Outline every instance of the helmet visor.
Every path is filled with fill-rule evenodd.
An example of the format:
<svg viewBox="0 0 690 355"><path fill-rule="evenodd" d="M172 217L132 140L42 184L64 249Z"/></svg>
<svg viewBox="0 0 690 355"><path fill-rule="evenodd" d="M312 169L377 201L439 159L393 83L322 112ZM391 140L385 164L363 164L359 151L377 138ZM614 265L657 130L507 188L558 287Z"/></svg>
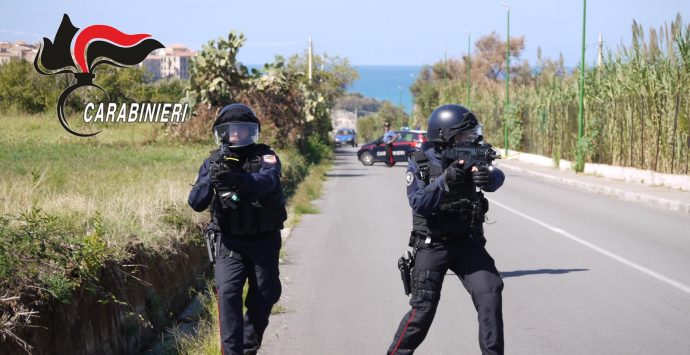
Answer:
<svg viewBox="0 0 690 355"><path fill-rule="evenodd" d="M233 121L221 124L214 127L214 134L216 145L227 144L231 147L241 147L256 143L259 137L259 129L258 124L251 122Z"/></svg>
<svg viewBox="0 0 690 355"><path fill-rule="evenodd" d="M454 144L466 145L467 144L475 144L482 140L483 136L483 130L481 124L477 124L475 127L469 130L461 132L455 135L452 142Z"/></svg>

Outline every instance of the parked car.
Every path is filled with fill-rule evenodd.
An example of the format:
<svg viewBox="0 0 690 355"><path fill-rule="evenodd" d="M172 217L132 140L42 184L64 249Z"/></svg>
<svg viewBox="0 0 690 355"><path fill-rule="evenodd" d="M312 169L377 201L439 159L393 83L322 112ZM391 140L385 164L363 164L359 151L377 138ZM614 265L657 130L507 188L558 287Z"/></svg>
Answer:
<svg viewBox="0 0 690 355"><path fill-rule="evenodd" d="M357 138L355 130L350 128L342 128L337 130L335 135L334 142L338 146L344 144L348 144L353 147L357 147Z"/></svg>
<svg viewBox="0 0 690 355"><path fill-rule="evenodd" d="M423 144L427 141L426 136L426 131L410 130L395 131L398 136L394 142L392 151L395 162L407 162L407 158L410 153L420 150ZM377 139L361 146L357 153L358 159L365 165L371 165L377 162L386 162L386 144L383 144L382 136Z"/></svg>

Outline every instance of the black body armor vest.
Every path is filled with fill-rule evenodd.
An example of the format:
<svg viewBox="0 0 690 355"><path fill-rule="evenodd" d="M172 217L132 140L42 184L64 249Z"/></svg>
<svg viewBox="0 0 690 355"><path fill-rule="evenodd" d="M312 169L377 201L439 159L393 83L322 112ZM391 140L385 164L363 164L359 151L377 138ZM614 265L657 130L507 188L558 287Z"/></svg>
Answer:
<svg viewBox="0 0 690 355"><path fill-rule="evenodd" d="M430 237L434 241L455 241L468 238L480 243L484 241L482 225L485 219L485 214L488 209L488 202L481 191L477 191L470 174L467 173L463 181L449 186L450 191L446 192L438 205L431 214L425 217L413 211L413 234L418 238ZM416 163L419 169L418 178L428 184L438 178L443 172L443 166L432 164L423 152L415 152L410 156Z"/></svg>
<svg viewBox="0 0 690 355"><path fill-rule="evenodd" d="M278 186L271 191L262 195L254 201L243 200L240 194L240 201L236 202L235 208L223 207L217 195L214 194L211 211L212 220L219 226L221 233L232 236L245 237L282 229L283 223L287 218L287 214L282 186L279 181ZM239 160L230 165L232 172L257 173L261 168L261 157L265 154L271 154L267 145L257 144L241 154L234 157ZM215 161L220 158L219 150L211 151L211 161Z"/></svg>

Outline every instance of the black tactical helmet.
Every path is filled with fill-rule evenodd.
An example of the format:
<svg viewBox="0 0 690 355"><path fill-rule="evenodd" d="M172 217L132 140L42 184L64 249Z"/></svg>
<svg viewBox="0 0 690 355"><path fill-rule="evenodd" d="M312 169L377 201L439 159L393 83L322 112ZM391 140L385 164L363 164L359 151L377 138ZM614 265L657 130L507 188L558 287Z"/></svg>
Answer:
<svg viewBox="0 0 690 355"><path fill-rule="evenodd" d="M429 117L428 126L427 140L431 142L446 144L452 143L452 138L460 133L475 130L479 130L481 127L474 114L462 106L455 104L451 104L441 106L435 109ZM482 139L480 136L476 138Z"/></svg>
<svg viewBox="0 0 690 355"><path fill-rule="evenodd" d="M252 122L257 124L260 131L260 122L253 110L249 107L243 104L239 103L234 103L224 107L219 113L213 125L214 127L221 124L233 121L246 122Z"/></svg>
<svg viewBox="0 0 690 355"><path fill-rule="evenodd" d="M231 148L239 148L251 145L257 143L259 138L260 126L260 122L251 108L242 104L236 103L224 107L218 115L213 125L213 129L215 140L217 145L226 144Z"/></svg>

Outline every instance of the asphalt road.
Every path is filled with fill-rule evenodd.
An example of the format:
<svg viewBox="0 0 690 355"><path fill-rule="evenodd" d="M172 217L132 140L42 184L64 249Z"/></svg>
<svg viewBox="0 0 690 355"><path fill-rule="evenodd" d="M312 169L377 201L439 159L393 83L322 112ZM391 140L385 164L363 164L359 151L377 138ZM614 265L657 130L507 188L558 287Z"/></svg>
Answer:
<svg viewBox="0 0 690 355"><path fill-rule="evenodd" d="M492 203L486 228L487 246L504 278L504 311L506 354L690 354L690 216L534 180L530 177L507 173L506 184L495 193L487 194ZM398 323L408 309L408 299L403 293L395 261L405 250L411 226L411 216L405 193L405 163L388 168L380 164L368 167L357 162L354 148L340 149L326 185L323 198L317 202L321 213L304 217L285 244L286 259L280 270L284 288L281 302L287 310L284 314L273 316L266 332L262 354L383 354L391 342ZM476 314L469 296L455 276L449 273L446 277L436 320L417 354L478 354Z"/></svg>

